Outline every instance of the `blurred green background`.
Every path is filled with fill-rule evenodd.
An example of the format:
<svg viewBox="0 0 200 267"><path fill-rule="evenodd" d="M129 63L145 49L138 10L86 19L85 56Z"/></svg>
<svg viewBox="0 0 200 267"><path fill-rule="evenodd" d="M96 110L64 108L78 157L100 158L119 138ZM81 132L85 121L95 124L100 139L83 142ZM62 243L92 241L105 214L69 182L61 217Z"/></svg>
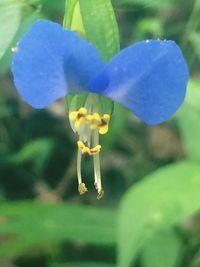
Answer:
<svg viewBox="0 0 200 267"><path fill-rule="evenodd" d="M116 106L112 120L110 133L102 138L103 150L101 157L102 173L105 195L103 199L98 202L93 185L93 167L89 158L84 159L83 172L90 192L82 197L77 193L76 166L76 140L69 125L64 101L59 101L46 110L34 110L21 101L14 87L10 67L12 54L11 49L37 18L45 18L62 24L65 7L65 0L0 0L0 202L0 267L143 267L200 267L200 84L200 0L112 0L119 28L121 47L123 48L139 40L155 38L175 40L181 47L189 65L191 79L189 83L187 97L179 112L170 120L158 126L148 127L122 107Z"/></svg>

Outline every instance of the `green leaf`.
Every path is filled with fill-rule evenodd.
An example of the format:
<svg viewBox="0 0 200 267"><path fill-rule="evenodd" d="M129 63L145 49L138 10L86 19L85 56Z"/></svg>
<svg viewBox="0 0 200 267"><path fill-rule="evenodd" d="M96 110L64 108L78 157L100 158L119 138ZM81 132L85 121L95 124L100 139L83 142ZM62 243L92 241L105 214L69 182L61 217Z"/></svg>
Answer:
<svg viewBox="0 0 200 267"><path fill-rule="evenodd" d="M185 101L179 112L177 114L177 120L182 140L183 143L185 148L187 157L192 160L196 160L200 161L200 144L199 140L200 134L200 89L199 91L200 82L198 81L192 80L189 84L187 92L187 96Z"/></svg>
<svg viewBox="0 0 200 267"><path fill-rule="evenodd" d="M79 206L67 204L44 204L35 202L35 203L23 202L25 203L9 203L1 204L0 209L1 218L0 231L0 235L8 237L6 243L1 243L0 250L0 258L10 257L14 257L28 249L38 246L50 245L50 243L67 240L70 241L80 241L97 245L114 245L116 241L116 227L115 223L116 219L116 215L112 210L103 209L87 206Z"/></svg>
<svg viewBox="0 0 200 267"><path fill-rule="evenodd" d="M20 38L28 29L35 20L41 17L40 10L36 10L36 11L25 17L22 21L19 27L17 32L14 37L12 41L4 55L0 61L0 74L3 74L8 71L12 60L12 54L13 54L11 50L12 47L16 47L16 45Z"/></svg>
<svg viewBox="0 0 200 267"><path fill-rule="evenodd" d="M3 56L11 42L15 35L18 29L20 24L21 14L21 5L16 3L11 0L5 1L0 0L0 48L0 58Z"/></svg>
<svg viewBox="0 0 200 267"><path fill-rule="evenodd" d="M77 32L80 36L85 37L85 30L83 24L82 17L80 11L80 6L78 0L67 0L66 3L65 14L63 23L63 27L67 29L71 29L73 31Z"/></svg>
<svg viewBox="0 0 200 267"><path fill-rule="evenodd" d="M90 262L86 263L77 263L61 264L53 264L49 266L51 267L115 267L115 266L111 264L101 263Z"/></svg>
<svg viewBox="0 0 200 267"><path fill-rule="evenodd" d="M125 4L140 5L149 6L151 8L157 8L165 6L169 6L173 4L175 2L172 0L113 0L113 3L119 5Z"/></svg>
<svg viewBox="0 0 200 267"><path fill-rule="evenodd" d="M85 38L85 29L83 24L82 17L81 15L79 2L77 2L76 7L75 5L72 21L71 26L71 30L72 30L78 33L78 34L84 38Z"/></svg>
<svg viewBox="0 0 200 267"><path fill-rule="evenodd" d="M120 49L119 36L118 27L115 16L113 8L110 0L79 0L80 7L83 23L85 29L86 35L86 39L90 42L97 48L105 62L108 62L114 55L118 53Z"/></svg>
<svg viewBox="0 0 200 267"><path fill-rule="evenodd" d="M75 7L78 2L78 0L66 0L65 10L65 14L63 23L63 27L67 29L71 29L71 28L73 17Z"/></svg>
<svg viewBox="0 0 200 267"><path fill-rule="evenodd" d="M145 267L178 267L181 259L183 245L181 240L176 233L173 228L166 228L168 229L158 231L153 237L149 239L142 252L141 261L142 259L142 266Z"/></svg>
<svg viewBox="0 0 200 267"><path fill-rule="evenodd" d="M66 3L65 14L63 23L63 27L76 31L80 35L85 38L95 46L99 51L103 59L107 62L116 54L119 52L120 48L119 36L118 27L115 16L113 8L110 0L67 0Z"/></svg>
<svg viewBox="0 0 200 267"><path fill-rule="evenodd" d="M186 104L181 108L177 116L178 120L178 125L180 130L182 141L184 145L187 157L192 160L196 160L200 161L200 141L199 143L200 137L200 112L197 111L191 107Z"/></svg>
<svg viewBox="0 0 200 267"><path fill-rule="evenodd" d="M200 41L200 34L196 32L191 32L188 37L189 41L190 41L192 46L194 50L194 54L195 53L197 58L198 58L199 61L200 59L200 45L199 47Z"/></svg>
<svg viewBox="0 0 200 267"><path fill-rule="evenodd" d="M166 228L179 222L186 217L190 216L200 208L200 196L199 192L200 184L200 168L199 164L185 161L161 169L150 175L141 182L131 188L125 195L121 203L119 223L119 237L118 241L119 259L118 266L123 267L128 267L137 255L146 242L160 229L166 227Z"/></svg>
<svg viewBox="0 0 200 267"><path fill-rule="evenodd" d="M187 94L185 101L186 104L190 106L194 109L200 112L200 80L192 80L194 79L190 80L188 85Z"/></svg>

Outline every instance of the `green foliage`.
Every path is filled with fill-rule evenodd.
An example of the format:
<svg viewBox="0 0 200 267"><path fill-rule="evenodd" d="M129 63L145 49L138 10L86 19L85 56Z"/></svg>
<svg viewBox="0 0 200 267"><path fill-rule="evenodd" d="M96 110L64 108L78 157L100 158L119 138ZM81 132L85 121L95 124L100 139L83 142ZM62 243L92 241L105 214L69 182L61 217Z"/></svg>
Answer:
<svg viewBox="0 0 200 267"><path fill-rule="evenodd" d="M98 49L103 59L107 62L112 57L119 52L120 46L119 41L119 37L118 28L115 16L112 5L110 0L98 0L94 1L90 0L72 0L70 1L66 1L65 15L63 24L65 28L69 28L76 31L82 35ZM75 25L73 25L73 21L77 21ZM96 25L100 25L97 28Z"/></svg>
<svg viewBox="0 0 200 267"><path fill-rule="evenodd" d="M20 14L21 10L21 6L18 2L13 2L13 0L4 1L0 0L0 26L1 24L0 31L0 37L1 35L0 42L0 58L2 57L10 44L16 33L20 24L21 16Z"/></svg>
<svg viewBox="0 0 200 267"><path fill-rule="evenodd" d="M34 21L40 17L40 10L37 10L33 13L32 13L24 18L25 19L22 19L21 23L16 33L9 46L8 46L4 55L1 59L0 62L0 73L2 74L6 73L9 69L11 64L12 58L12 48L16 47L16 45L19 39L28 29Z"/></svg>
<svg viewBox="0 0 200 267"><path fill-rule="evenodd" d="M191 162L183 162L162 169L150 175L136 186L130 189L124 197L121 205L120 214L118 247L119 251L119 267L128 267L144 245L156 232L164 227L168 227L177 223L181 220L195 212L199 209L199 203L200 169L199 165Z"/></svg>
<svg viewBox="0 0 200 267"><path fill-rule="evenodd" d="M188 158L192 160L199 161L200 159L200 144L199 140L200 132L200 98L200 91L199 89L200 83L199 81L195 81L191 80L190 83L188 87L188 91L185 103L184 104L178 114L178 124L181 132L181 136L185 147L186 153Z"/></svg>
<svg viewBox="0 0 200 267"><path fill-rule="evenodd" d="M63 264L50 265L50 267L114 267L114 265L101 263L89 262L87 263L76 263L72 264L74 263L67 264L61 265Z"/></svg>
<svg viewBox="0 0 200 267"><path fill-rule="evenodd" d="M69 0L71 1L66 1L65 14L63 24L64 28L72 29L71 28L73 19L74 11L76 5L78 1L79 0Z"/></svg>
<svg viewBox="0 0 200 267"><path fill-rule="evenodd" d="M25 250L30 249L34 246L39 246L48 245L49 242L55 242L67 240L74 241L80 241L100 245L111 245L115 243L116 237L115 213L109 210L86 206L78 206L67 204L48 204L23 202L21 203L9 203L1 204L0 209L1 219L4 223L0 226L0 232L2 235L10 237L6 243L0 247L0 258L15 256Z"/></svg>
<svg viewBox="0 0 200 267"><path fill-rule="evenodd" d="M173 228L169 228L169 229L162 230L157 232L153 237L148 240L143 249L141 258L142 264L142 266L147 267L174 267L179 266L181 259L183 246L182 241Z"/></svg>
<svg viewBox="0 0 200 267"><path fill-rule="evenodd" d="M84 26L86 33L86 39L94 45L99 51L103 59L107 62L116 54L119 52L120 47L119 42L119 38L118 27L116 21L115 16L112 5L110 0L95 0L97 1L89 0L79 0L80 8ZM95 26L98 25L98 27Z"/></svg>
<svg viewBox="0 0 200 267"><path fill-rule="evenodd" d="M157 7L168 6L173 4L173 0L113 0L113 3L118 5L129 4L136 4L152 7L156 8L154 7Z"/></svg>

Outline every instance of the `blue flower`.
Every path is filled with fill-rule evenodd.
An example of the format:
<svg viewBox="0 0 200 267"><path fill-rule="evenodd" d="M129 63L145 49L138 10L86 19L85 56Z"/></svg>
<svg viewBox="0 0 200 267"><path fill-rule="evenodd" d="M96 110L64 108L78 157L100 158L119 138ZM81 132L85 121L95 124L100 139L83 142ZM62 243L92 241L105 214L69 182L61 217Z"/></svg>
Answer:
<svg viewBox="0 0 200 267"><path fill-rule="evenodd" d="M95 47L81 38L75 33L69 30L65 30L59 25L55 23L42 20L38 20L30 29L20 41L16 49L13 57L12 70L16 87L23 100L35 108L45 108L55 101L69 94L88 94L83 105L78 104L79 101L74 101L70 109L70 122L73 130L78 133L79 137L78 145L79 149L78 158L78 168L79 190L81 194L87 191L87 189L82 181L80 170L81 166L81 154L86 153L94 157L94 162L95 184L100 198L103 194L100 176L99 153L100 149L98 133L103 134L107 132L110 118L109 112L103 114L100 107L98 95L108 98L121 104L131 111L148 125L154 125L163 122L172 116L177 110L183 101L185 96L188 77L188 70L187 65L180 49L174 41L168 41L152 40L139 42L121 51L119 54L112 58L108 64L104 63Z"/></svg>

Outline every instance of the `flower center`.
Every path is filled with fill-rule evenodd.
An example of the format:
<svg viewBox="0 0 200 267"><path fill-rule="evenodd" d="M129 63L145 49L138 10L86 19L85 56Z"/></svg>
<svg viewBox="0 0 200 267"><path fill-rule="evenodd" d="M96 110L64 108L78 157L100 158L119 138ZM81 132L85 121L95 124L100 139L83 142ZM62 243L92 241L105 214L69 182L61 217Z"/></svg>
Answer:
<svg viewBox="0 0 200 267"><path fill-rule="evenodd" d="M99 143L99 134L107 134L109 127L110 116L108 113L100 114L100 108L99 103L95 97L89 95L85 102L84 106L79 107L78 110L70 109L69 118L71 126L74 132L78 134L79 138L77 145L78 147L77 164L78 190L81 195L89 191L88 190L85 184L82 179L81 170L81 165L82 155L86 154L93 157L94 171L94 184L98 194L97 199L103 198L104 192L101 180L100 159L99 154L101 150L101 146Z"/></svg>

